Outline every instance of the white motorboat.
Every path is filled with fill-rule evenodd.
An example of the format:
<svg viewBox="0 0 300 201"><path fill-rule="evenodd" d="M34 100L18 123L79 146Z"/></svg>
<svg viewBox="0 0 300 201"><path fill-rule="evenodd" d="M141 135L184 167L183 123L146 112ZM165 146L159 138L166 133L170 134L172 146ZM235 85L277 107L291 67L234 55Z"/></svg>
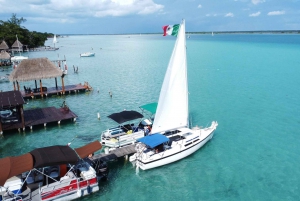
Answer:
<svg viewBox="0 0 300 201"><path fill-rule="evenodd" d="M136 145L136 153L129 158L130 161L139 168L145 170L157 167L171 163L186 157L196 151L212 138L215 130L219 124L214 120L208 128L202 128L197 126L192 128L189 127L188 108L188 92L187 71L186 48L185 23L184 19L180 26L177 38L164 80L162 86L157 107L157 108L150 135L144 137L139 139Z"/></svg>
<svg viewBox="0 0 300 201"><path fill-rule="evenodd" d="M86 52L81 54L80 53L80 57L90 57L95 56L95 53L90 52Z"/></svg>
<svg viewBox="0 0 300 201"><path fill-rule="evenodd" d="M109 118L113 120L119 124L119 126L107 129L108 130L103 131L100 138L101 138L101 144L109 148L118 148L136 143L136 140L143 137L147 134L147 128L150 133L148 126L152 125L151 121L147 119L143 119L144 117L141 113L132 110L130 111L125 110L125 111L120 112L118 113L114 113L108 116ZM132 123L136 120L136 124Z"/></svg>
<svg viewBox="0 0 300 201"><path fill-rule="evenodd" d="M64 200L71 200L79 198L83 196L88 195L99 190L98 184L105 168L101 162L90 159L88 156L92 153L101 149L101 145L99 141L96 141L75 150L66 145L62 146L54 146L39 148L20 156L12 157L8 157L0 159L1 174L0 175L0 200L7 201L18 201L22 200L37 201Z"/></svg>
<svg viewBox="0 0 300 201"><path fill-rule="evenodd" d="M28 59L28 57L22 56L12 56L11 59L12 62L19 62L25 59Z"/></svg>

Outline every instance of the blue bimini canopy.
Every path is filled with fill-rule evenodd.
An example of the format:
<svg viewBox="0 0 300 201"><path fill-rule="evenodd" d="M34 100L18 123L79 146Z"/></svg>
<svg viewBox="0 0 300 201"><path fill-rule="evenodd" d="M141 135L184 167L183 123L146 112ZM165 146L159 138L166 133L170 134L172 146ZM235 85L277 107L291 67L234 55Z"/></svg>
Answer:
<svg viewBox="0 0 300 201"><path fill-rule="evenodd" d="M169 141L169 139L165 136L161 134L151 134L153 135L149 135L139 139L137 141L141 142L145 144L151 148L153 148L159 145Z"/></svg>

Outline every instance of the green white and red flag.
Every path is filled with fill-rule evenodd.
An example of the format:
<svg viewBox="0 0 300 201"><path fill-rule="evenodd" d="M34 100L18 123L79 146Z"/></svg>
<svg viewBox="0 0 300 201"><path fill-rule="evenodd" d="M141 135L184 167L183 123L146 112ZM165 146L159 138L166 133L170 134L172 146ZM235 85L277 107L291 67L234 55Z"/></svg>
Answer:
<svg viewBox="0 0 300 201"><path fill-rule="evenodd" d="M169 35L176 36L177 36L179 28L180 25L178 24L174 24L176 25L167 25L162 27L164 32L163 36Z"/></svg>

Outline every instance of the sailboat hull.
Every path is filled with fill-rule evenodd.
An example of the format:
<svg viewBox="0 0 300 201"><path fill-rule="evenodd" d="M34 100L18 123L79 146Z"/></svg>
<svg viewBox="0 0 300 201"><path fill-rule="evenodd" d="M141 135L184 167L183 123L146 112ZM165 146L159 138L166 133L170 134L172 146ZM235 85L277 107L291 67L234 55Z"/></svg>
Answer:
<svg viewBox="0 0 300 201"><path fill-rule="evenodd" d="M189 138L182 140L174 142L170 148L166 147L165 146L166 150L160 153L155 154L150 152L146 153L139 153L135 156L141 156L136 158L136 165L143 170L151 169L171 163L177 161L186 157L194 153L209 141L213 136L217 126L217 122L216 124L213 122L211 127L202 129L197 128L190 130L189 128L188 130L193 133Z"/></svg>

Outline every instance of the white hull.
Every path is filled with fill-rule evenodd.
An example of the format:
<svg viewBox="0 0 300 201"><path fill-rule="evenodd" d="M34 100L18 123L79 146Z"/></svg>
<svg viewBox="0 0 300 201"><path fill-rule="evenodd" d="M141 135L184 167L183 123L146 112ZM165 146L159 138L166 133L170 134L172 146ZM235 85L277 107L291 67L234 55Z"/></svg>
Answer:
<svg viewBox="0 0 300 201"><path fill-rule="evenodd" d="M143 152L146 150L138 150L137 153L130 157L130 161L134 163L143 170L145 170L161 166L177 161L186 157L198 150L212 138L215 130L217 126L217 122L212 122L212 125L208 128L201 129L197 128L193 128L192 130L188 129L184 129L180 135L185 136L186 133L194 133L187 136L186 139L180 140L172 143L171 147L170 147L164 151L159 153L155 153L154 150Z"/></svg>
<svg viewBox="0 0 300 201"><path fill-rule="evenodd" d="M90 57L95 56L95 53L84 53L80 54L80 57Z"/></svg>

